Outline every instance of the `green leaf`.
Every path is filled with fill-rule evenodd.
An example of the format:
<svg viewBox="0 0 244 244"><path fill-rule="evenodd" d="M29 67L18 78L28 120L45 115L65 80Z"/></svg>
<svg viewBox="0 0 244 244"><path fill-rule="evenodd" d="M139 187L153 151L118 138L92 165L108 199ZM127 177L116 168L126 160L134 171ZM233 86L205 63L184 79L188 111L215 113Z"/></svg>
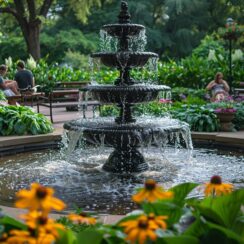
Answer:
<svg viewBox="0 0 244 244"><path fill-rule="evenodd" d="M59 237L57 241L56 240L56 244L78 244L77 241L75 233L68 229L69 230L62 231L64 230L58 230L59 234Z"/></svg>
<svg viewBox="0 0 244 244"><path fill-rule="evenodd" d="M225 227L234 231L239 231L238 224L238 219L243 215L241 211L241 206L243 205L244 201L244 189L240 189L235 191L230 194L213 198L211 197L206 198L201 201L202 202L196 203L188 203L191 205L200 212L201 215L210 220L214 221L219 224L225 226ZM240 220L239 223L241 223Z"/></svg>
<svg viewBox="0 0 244 244"><path fill-rule="evenodd" d="M204 223L202 219L198 217L184 232L185 235L189 235L197 237L201 237L204 233L206 233L207 230L208 232L208 227L205 222Z"/></svg>
<svg viewBox="0 0 244 244"><path fill-rule="evenodd" d="M185 202L184 201L187 196L193 189L199 185L200 184L192 183L184 183L177 185L172 188L171 188L168 190L174 192L174 195L173 202L181 206L183 206Z"/></svg>
<svg viewBox="0 0 244 244"><path fill-rule="evenodd" d="M156 242L156 244L161 244L165 243L166 244L196 244L200 243L198 239L196 237L190 236L183 235L179 236L171 236L162 238L158 238Z"/></svg>
<svg viewBox="0 0 244 244"><path fill-rule="evenodd" d="M27 230L27 226L21 222L18 221L8 216L4 216L3 218L0 218L0 224L4 225L5 227L5 231L8 232L13 229Z"/></svg>
<svg viewBox="0 0 244 244"><path fill-rule="evenodd" d="M86 230L82 232L78 233L77 237L77 241L78 243L87 244L99 244L101 243L103 239L103 235L97 231L96 230L92 230L88 229L90 230Z"/></svg>
<svg viewBox="0 0 244 244"><path fill-rule="evenodd" d="M238 235L234 232L228 229L218 225L208 222L206 223L210 228L212 230L216 230L224 234L228 240L229 241L231 240L232 242L225 242L228 243L244 243L244 240L240 237L242 236Z"/></svg>

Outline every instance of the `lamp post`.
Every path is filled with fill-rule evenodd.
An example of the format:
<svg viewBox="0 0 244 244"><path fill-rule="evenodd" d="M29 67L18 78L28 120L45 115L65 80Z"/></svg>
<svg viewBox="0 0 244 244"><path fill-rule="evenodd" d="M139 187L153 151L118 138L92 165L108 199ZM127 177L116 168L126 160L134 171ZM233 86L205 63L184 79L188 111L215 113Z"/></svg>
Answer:
<svg viewBox="0 0 244 244"><path fill-rule="evenodd" d="M236 38L235 32L236 30L236 24L232 18L227 18L226 23L226 32L224 36L225 39L229 41L229 60L228 58L229 64L229 73L228 78L230 89L231 92L232 90L232 84L233 80L232 71L232 48L233 40L237 39Z"/></svg>

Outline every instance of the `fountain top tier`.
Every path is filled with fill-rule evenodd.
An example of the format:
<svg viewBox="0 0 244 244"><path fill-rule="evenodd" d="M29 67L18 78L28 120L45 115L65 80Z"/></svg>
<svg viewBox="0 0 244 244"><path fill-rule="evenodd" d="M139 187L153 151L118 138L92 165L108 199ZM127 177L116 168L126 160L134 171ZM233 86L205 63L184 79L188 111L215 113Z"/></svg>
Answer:
<svg viewBox="0 0 244 244"><path fill-rule="evenodd" d="M137 120L133 119L131 108L134 104L153 101L157 98L160 91L166 91L171 88L165 86L145 85L143 80L135 80L130 77L130 73L131 69L144 66L148 63L149 59L156 60L158 57L157 53L132 51L129 50L129 43L132 38L136 38L145 27L144 26L131 23L131 17L128 11L128 3L122 0L120 12L118 16L118 23L116 24L105 25L101 28L111 36L117 38L118 42L118 52L102 52L94 53L90 56L93 58L99 58L102 64L108 67L118 69L120 74L118 78L114 81L114 85L109 86L99 85L100 86L95 85L87 86L94 99L106 104L116 103L121 111L119 117L115 119L116 123L123 124L133 123ZM154 62L156 67L157 62Z"/></svg>
<svg viewBox="0 0 244 244"><path fill-rule="evenodd" d="M105 25L101 28L105 31L111 36L120 37L123 35L128 36L136 36L140 34L138 33L146 28L142 25L134 24L131 23L131 16L128 11L128 6L127 2L123 1L121 3L121 8L120 12L118 16L118 23L116 24L111 24Z"/></svg>

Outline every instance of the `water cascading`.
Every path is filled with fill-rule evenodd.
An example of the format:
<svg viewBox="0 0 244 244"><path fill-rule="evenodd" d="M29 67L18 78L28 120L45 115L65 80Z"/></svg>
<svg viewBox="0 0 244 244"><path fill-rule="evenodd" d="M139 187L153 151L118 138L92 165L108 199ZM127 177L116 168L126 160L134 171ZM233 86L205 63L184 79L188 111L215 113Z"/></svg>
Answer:
<svg viewBox="0 0 244 244"><path fill-rule="evenodd" d="M128 6L127 2L121 1L121 9L118 18L118 23L112 24L104 25L100 33L102 37L103 46L102 51L91 55L91 58L98 58L104 66L115 68L119 71L119 77L114 81L114 85L89 85L87 88L93 98L103 104L115 104L119 109L119 116L114 119L83 119L71 121L64 124L64 128L72 132L77 135L81 135L88 144L99 145L103 145L107 147L113 147L114 151L110 154L106 162L103 166L104 170L109 172L120 173L124 172L129 173L145 171L149 168L148 164L140 151L140 148L151 146L163 147L174 138L179 138L180 135L186 141L187 147L191 147L190 131L187 125L176 120L154 119L152 120L138 119L133 116L133 106L137 104L147 103L157 99L160 92L166 92L170 90L170 86L147 84L142 80L138 80L131 78L131 74L132 69L142 68L147 64L151 62L155 66L155 62L158 57L155 53L142 51L145 46L145 27L141 25L131 23L131 17L128 11ZM135 51L135 43L139 43ZM113 37L115 42L111 44ZM72 144L73 149L75 144ZM107 52L104 50L108 48Z"/></svg>

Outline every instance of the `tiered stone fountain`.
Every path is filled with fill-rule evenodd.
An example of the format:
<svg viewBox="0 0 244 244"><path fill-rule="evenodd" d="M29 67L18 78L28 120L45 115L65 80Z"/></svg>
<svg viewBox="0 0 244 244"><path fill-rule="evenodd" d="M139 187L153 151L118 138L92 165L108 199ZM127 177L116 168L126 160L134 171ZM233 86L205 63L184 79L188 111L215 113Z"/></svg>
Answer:
<svg viewBox="0 0 244 244"><path fill-rule="evenodd" d="M114 85L91 85L87 87L94 99L99 101L103 104L116 104L120 111L119 116L113 121L99 120L101 121L87 120L82 120L72 121L65 124L64 128L70 131L82 131L82 135L88 142L96 145L100 144L115 148L102 168L106 171L119 173L122 172L140 172L148 169L148 165L145 161L144 157L138 149L143 146L154 145L158 145L158 139L167 141L167 137L175 133L185 132L187 126L181 126L178 122L168 125L153 121L147 122L138 122L132 114L132 107L136 104L149 102L157 99L159 92L170 90L169 87L161 85L146 85L141 81L132 79L129 72L134 68L142 67L148 62L150 58L158 58L157 54L150 52L139 52L130 50L129 45L130 41L144 31L145 27L141 25L131 23L131 17L128 11L128 6L126 2L122 1L117 24L104 25L102 28L107 34L118 40L117 52L101 52L92 54L91 57L100 59L102 64L111 68L117 68L120 74L119 78L114 81Z"/></svg>

